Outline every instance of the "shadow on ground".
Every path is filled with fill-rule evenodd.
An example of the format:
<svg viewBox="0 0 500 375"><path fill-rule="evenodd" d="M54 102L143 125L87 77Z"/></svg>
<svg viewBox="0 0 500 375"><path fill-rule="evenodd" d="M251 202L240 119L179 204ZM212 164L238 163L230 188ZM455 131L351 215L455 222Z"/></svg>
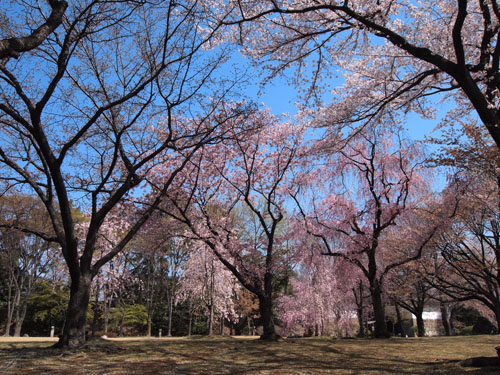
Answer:
<svg viewBox="0 0 500 375"><path fill-rule="evenodd" d="M257 340L249 340L197 338L193 340L112 342L108 341L95 341L78 350L64 351L50 348L48 344L4 344L0 346L0 374L100 374L130 374L151 375L156 374L179 375L224 374L241 375L288 374L385 374L389 375L404 374L441 374L445 375L466 374L499 374L499 368L462 368L459 362L466 358L495 354L494 347L500 345L500 338L496 336L471 336L467 337L371 340L360 339L350 340L337 340L329 338L303 339L291 339L280 342L264 342Z"/></svg>

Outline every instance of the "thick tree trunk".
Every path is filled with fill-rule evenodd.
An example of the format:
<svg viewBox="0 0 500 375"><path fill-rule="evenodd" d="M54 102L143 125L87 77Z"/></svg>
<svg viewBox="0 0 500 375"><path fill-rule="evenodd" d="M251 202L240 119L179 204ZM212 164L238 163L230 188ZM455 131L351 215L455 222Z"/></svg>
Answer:
<svg viewBox="0 0 500 375"><path fill-rule="evenodd" d="M20 310L16 317L16 322L14 334L15 337L20 337L21 335L22 326L26 316L27 308L27 299L22 302L22 307L20 307Z"/></svg>
<svg viewBox="0 0 500 375"><path fill-rule="evenodd" d="M443 327L445 331L445 335L447 336L451 336L452 335L451 316L451 310L448 304L441 301L440 306L441 316Z"/></svg>
<svg viewBox="0 0 500 375"><path fill-rule="evenodd" d="M15 312L15 319L14 319L16 323L14 329L15 329L14 336L15 337L19 337L20 335L20 327L18 324L18 322L20 318L20 309L21 293L21 289L19 285L17 285L16 288L13 306L12 307L12 312L16 311Z"/></svg>
<svg viewBox="0 0 500 375"><path fill-rule="evenodd" d="M75 348L85 344L86 339L85 334L87 312L90 296L91 283L92 279L89 273L86 275L81 275L78 280L72 280L70 291L70 296L63 331L58 343L54 346L62 348Z"/></svg>
<svg viewBox="0 0 500 375"><path fill-rule="evenodd" d="M418 311L416 315L417 325L417 336L420 337L424 337L425 335L425 326L423 317L423 313L422 311Z"/></svg>
<svg viewBox="0 0 500 375"><path fill-rule="evenodd" d="M386 324L385 317L385 307L382 300L382 292L380 288L376 284L374 287L370 287L373 308L375 321L374 332L374 337L379 338L385 338L389 337Z"/></svg>
<svg viewBox="0 0 500 375"><path fill-rule="evenodd" d="M495 313L496 322L497 326L496 333L500 332L500 305L496 304L495 305L495 309L494 313Z"/></svg>
<svg viewBox="0 0 500 375"><path fill-rule="evenodd" d="M266 340L275 340L280 337L276 334L273 318L272 305L272 298L268 297L263 297L259 296L259 309L261 317L261 322L263 326L263 333L259 339Z"/></svg>

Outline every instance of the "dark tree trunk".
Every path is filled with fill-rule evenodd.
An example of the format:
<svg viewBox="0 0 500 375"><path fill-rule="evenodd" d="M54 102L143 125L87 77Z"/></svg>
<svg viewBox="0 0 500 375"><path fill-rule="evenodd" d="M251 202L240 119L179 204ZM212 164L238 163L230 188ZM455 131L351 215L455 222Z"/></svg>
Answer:
<svg viewBox="0 0 500 375"><path fill-rule="evenodd" d="M86 275L80 275L79 280L72 280L70 291L70 296L63 331L58 343L54 346L62 348L75 348L85 344L86 339L85 334L87 312L90 296L91 283L92 279L89 273Z"/></svg>
<svg viewBox="0 0 500 375"><path fill-rule="evenodd" d="M188 309L188 336L191 336L192 332L192 328L193 312L193 307L191 299L189 302Z"/></svg>
<svg viewBox="0 0 500 375"><path fill-rule="evenodd" d="M272 304L272 298L268 297L263 297L259 296L259 309L261 317L261 321L263 328L263 333L260 338L263 340L275 340L280 337L276 333L273 319Z"/></svg>
<svg viewBox="0 0 500 375"><path fill-rule="evenodd" d="M357 315L359 327L359 331L357 335L359 337L365 337L364 326L363 312L363 308L362 307L357 309Z"/></svg>
<svg viewBox="0 0 500 375"><path fill-rule="evenodd" d="M371 295L374 314L375 321L374 332L374 337L379 338L385 338L389 337L385 320L385 307L382 300L382 292L379 286L376 285L370 288Z"/></svg>
<svg viewBox="0 0 500 375"><path fill-rule="evenodd" d="M405 337L406 335L405 331L404 330L403 323L399 306L397 303L394 304L395 308L397 320L396 327L396 334L400 333L401 337Z"/></svg>
<svg viewBox="0 0 500 375"><path fill-rule="evenodd" d="M425 335L425 326L423 316L423 311L417 311L416 317L417 323L417 336L420 337L424 337Z"/></svg>
<svg viewBox="0 0 500 375"><path fill-rule="evenodd" d="M499 304L495 304L495 314L497 329L496 331L497 333L500 332L500 306Z"/></svg>
<svg viewBox="0 0 500 375"><path fill-rule="evenodd" d="M232 323L231 325L234 331L234 335L236 335L238 336L243 334L243 329L247 326L249 325L248 322L249 319L248 316L243 317L245 318L239 320L238 323ZM250 329L248 333L249 335L250 333Z"/></svg>
<svg viewBox="0 0 500 375"><path fill-rule="evenodd" d="M124 324L124 320L126 312L126 308L127 307L123 306L120 308L122 313L119 326L119 331L118 335L119 337L123 337L124 336L123 331Z"/></svg>
<svg viewBox="0 0 500 375"><path fill-rule="evenodd" d="M363 287L363 283L360 279L360 281L358 281L357 289L353 287L352 291L354 296L357 309L357 315L359 327L359 331L357 335L359 337L365 337L365 331L364 312L364 308Z"/></svg>

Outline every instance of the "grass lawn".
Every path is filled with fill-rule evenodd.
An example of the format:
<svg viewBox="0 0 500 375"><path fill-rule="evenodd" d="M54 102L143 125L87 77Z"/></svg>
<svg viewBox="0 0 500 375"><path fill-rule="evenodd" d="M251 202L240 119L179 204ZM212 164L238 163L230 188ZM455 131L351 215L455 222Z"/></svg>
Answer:
<svg viewBox="0 0 500 375"><path fill-rule="evenodd" d="M495 346L500 346L500 336L468 336L460 337L412 338L408 339L396 338L382 340L366 339L341 339L323 338L289 339L279 342L263 342L259 340L215 337L211 338L198 337L163 340L159 339L116 341L100 340L91 342L83 349L63 352L50 348L51 343L17 343L9 342L0 344L0 374L87 374L137 374L144 375L163 374L174 375L229 374L248 375L339 374L500 374L500 369L488 368L461 367L459 361L471 357L485 356L490 357L496 356Z"/></svg>

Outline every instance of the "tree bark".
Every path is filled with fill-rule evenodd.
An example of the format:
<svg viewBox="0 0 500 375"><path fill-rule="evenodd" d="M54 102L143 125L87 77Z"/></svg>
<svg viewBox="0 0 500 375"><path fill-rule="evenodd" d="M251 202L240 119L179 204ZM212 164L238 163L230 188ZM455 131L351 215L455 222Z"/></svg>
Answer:
<svg viewBox="0 0 500 375"><path fill-rule="evenodd" d="M29 35L0 40L0 59L11 57L18 58L22 52L29 51L37 47L62 23L68 4L66 1L52 0L48 0L52 10L49 16L42 25L41 25Z"/></svg>
<svg viewBox="0 0 500 375"><path fill-rule="evenodd" d="M451 310L448 304L449 303L441 302L440 305L441 316L443 327L445 331L445 335L447 336L451 336L452 335L451 316Z"/></svg>
<svg viewBox="0 0 500 375"><path fill-rule="evenodd" d="M12 283L9 276L8 292L7 307L7 311L6 324L5 329L4 336L7 337L10 335L10 331L12 320L13 315L12 296Z"/></svg>
<svg viewBox="0 0 500 375"><path fill-rule="evenodd" d="M81 274L79 278L71 282L69 302L62 334L58 342L54 347L65 348L75 348L85 344L86 340L85 330L86 326L87 311L89 302L92 278L90 274Z"/></svg>
<svg viewBox="0 0 500 375"><path fill-rule="evenodd" d="M395 306L397 321L396 325L397 329L397 333L398 331L401 335L401 337L405 337L406 335L405 330L404 332L403 322L400 309L398 304L395 302L394 306Z"/></svg>
<svg viewBox="0 0 500 375"><path fill-rule="evenodd" d="M21 335L22 326L26 316L27 308L27 299L23 300L22 305L19 309L18 313L16 317L16 322L14 334L15 337L20 337Z"/></svg>
<svg viewBox="0 0 500 375"><path fill-rule="evenodd" d="M363 282L360 280L359 282L358 280L357 291L355 287L352 290L354 296L357 309L357 314L359 329L359 331L357 335L359 337L365 337L364 322L364 311L363 288Z"/></svg>
<svg viewBox="0 0 500 375"><path fill-rule="evenodd" d="M417 336L420 337L424 337L425 335L425 326L423 316L423 311L417 311L416 317L417 323Z"/></svg>
<svg viewBox="0 0 500 375"><path fill-rule="evenodd" d="M357 314L359 329L357 336L361 338L364 337L365 337L364 328L363 309L363 307L362 306L357 308Z"/></svg>
<svg viewBox="0 0 500 375"><path fill-rule="evenodd" d="M172 336L172 324L173 306L173 298L171 295L170 298L168 308L169 319L168 320L168 331L167 336L170 337Z"/></svg>
<svg viewBox="0 0 500 375"><path fill-rule="evenodd" d="M272 304L272 298L259 296L259 309L261 317L261 322L263 326L263 333L260 337L260 339L265 340L275 340L280 337L276 333L273 319Z"/></svg>
<svg viewBox="0 0 500 375"><path fill-rule="evenodd" d="M15 313L15 318L14 320L16 323L14 327L15 332L14 333L14 337L18 337L19 337L20 333L21 332L17 332L17 336L16 336L16 332L18 328L19 327L17 323L19 321L20 317L20 313L21 293L21 287L18 285L16 285L16 289L11 313L11 323L12 321L14 311Z"/></svg>
<svg viewBox="0 0 500 375"><path fill-rule="evenodd" d="M389 337L385 320L385 309L384 305L382 301L382 291L375 281L375 285L370 288L374 313L375 322L374 333L374 337L379 338L385 338Z"/></svg>
<svg viewBox="0 0 500 375"><path fill-rule="evenodd" d="M500 306L499 304L495 304L495 315L497 327L497 334L500 330Z"/></svg>

